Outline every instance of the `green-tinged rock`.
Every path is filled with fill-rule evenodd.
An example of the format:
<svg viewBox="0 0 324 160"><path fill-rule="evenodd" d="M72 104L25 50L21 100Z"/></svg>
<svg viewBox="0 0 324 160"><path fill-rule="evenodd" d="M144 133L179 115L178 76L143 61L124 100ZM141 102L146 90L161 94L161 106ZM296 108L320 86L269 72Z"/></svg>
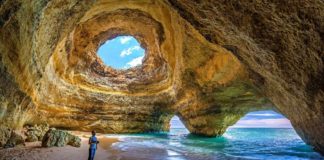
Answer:
<svg viewBox="0 0 324 160"><path fill-rule="evenodd" d="M55 146L58 147L62 147L66 145L70 145L74 147L80 147L81 145L81 139L78 137L71 134L66 131L53 129L51 129L47 131L43 138L42 143L42 147L51 147Z"/></svg>
<svg viewBox="0 0 324 160"><path fill-rule="evenodd" d="M11 133L11 129L7 127L3 126L0 126L0 147L3 147L6 143L10 137Z"/></svg>
<svg viewBox="0 0 324 160"><path fill-rule="evenodd" d="M81 139L79 137L72 135L70 135L70 141L69 139L68 145L70 145L76 147L80 147L81 145Z"/></svg>
<svg viewBox="0 0 324 160"><path fill-rule="evenodd" d="M10 137L4 146L4 148L11 148L21 145L25 145L25 140L24 136L21 132L17 131L12 131Z"/></svg>
<svg viewBox="0 0 324 160"><path fill-rule="evenodd" d="M46 133L49 129L49 125L48 124L45 124L41 125L37 125L26 127L27 130L26 135L27 137L26 142L29 142L42 141L43 138Z"/></svg>
<svg viewBox="0 0 324 160"><path fill-rule="evenodd" d="M27 137L26 142L34 142L38 141L38 137L36 136L35 132L28 132L28 136Z"/></svg>

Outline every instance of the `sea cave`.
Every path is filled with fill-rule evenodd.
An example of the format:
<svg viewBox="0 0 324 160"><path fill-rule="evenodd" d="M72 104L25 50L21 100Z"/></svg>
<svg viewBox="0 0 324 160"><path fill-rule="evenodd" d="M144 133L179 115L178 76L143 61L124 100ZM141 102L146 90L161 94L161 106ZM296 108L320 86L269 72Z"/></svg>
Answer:
<svg viewBox="0 0 324 160"><path fill-rule="evenodd" d="M94 129L100 137L120 137L116 145L122 150L133 149L126 153L104 155L99 146L96 159L173 159L233 159L237 158L248 159L323 159L324 149L324 6L323 0L295 1L268 0L264 1L223 0L87 0L0 0L0 159L55 159L54 153L64 152L86 153L88 145L86 141ZM287 119L282 121L273 120L277 123L284 122L289 130L264 131L262 125L248 131L243 129L243 122L254 123L255 119L248 119L252 114L256 117L273 115L273 119ZM268 142L276 142L279 154L273 148L254 150L243 144L243 140L262 147L261 138L273 137ZM147 143L151 143L155 146L172 146L171 149L163 150L155 149L145 152ZM198 148L204 153L197 157L194 146L210 146ZM233 146L252 152L238 152ZM37 155L38 151L42 151L51 156ZM102 148L113 147L103 143L99 144ZM173 121L182 129L171 127ZM68 157L56 157L56 159L79 159ZM102 142L113 143L111 139L103 139ZM192 155L185 157L187 148ZM66 145L78 147L64 149ZM121 143L126 139L128 144ZM35 153L36 157L28 157ZM291 150L299 152L293 154Z"/></svg>

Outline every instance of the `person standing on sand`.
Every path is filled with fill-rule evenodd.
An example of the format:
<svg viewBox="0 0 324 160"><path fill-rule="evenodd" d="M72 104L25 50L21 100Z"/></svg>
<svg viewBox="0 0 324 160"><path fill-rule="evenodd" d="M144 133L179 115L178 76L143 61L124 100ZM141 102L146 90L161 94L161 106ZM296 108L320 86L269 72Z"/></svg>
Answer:
<svg viewBox="0 0 324 160"><path fill-rule="evenodd" d="M89 146L90 144L89 151L89 155L88 160L94 160L95 153L97 148L97 145L99 142L97 139L96 135L96 131L93 130L92 133L92 135L89 139Z"/></svg>

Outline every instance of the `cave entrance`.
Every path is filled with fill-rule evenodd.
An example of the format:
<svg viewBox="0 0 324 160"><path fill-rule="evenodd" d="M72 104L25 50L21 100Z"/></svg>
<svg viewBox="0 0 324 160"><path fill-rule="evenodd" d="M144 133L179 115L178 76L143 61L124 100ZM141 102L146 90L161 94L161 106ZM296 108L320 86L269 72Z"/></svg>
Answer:
<svg viewBox="0 0 324 160"><path fill-rule="evenodd" d="M293 128L289 120L284 116L283 115L272 110L266 110L262 111L258 111L250 112L240 119L235 125L231 126L231 128Z"/></svg>
<svg viewBox="0 0 324 160"><path fill-rule="evenodd" d="M186 128L184 124L182 122L179 117L175 115L175 116L172 117L170 121L170 134L177 135L185 134L189 134L189 132Z"/></svg>
<svg viewBox="0 0 324 160"><path fill-rule="evenodd" d="M314 152L311 147L306 144L303 141L295 131L290 122L285 116L272 110L266 110L260 111L251 112L247 114L243 117L234 125L228 128L222 137L226 138L226 143L233 145L232 149L229 153L233 155L242 156L246 156L251 155L258 159L268 159L267 156L271 159L275 159L280 158L284 154L293 159L299 159L297 155L307 156L311 153L313 154ZM291 155L287 154L287 150L292 153ZM270 154L265 156L264 153ZM234 146L241 146L237 148ZM238 150L239 152L234 151ZM316 156L316 153L313 155Z"/></svg>
<svg viewBox="0 0 324 160"><path fill-rule="evenodd" d="M98 55L104 63L106 65L111 67L115 69L119 69L123 70L138 66L142 64L143 59L145 55L145 51L141 46L139 42L132 36L118 36L118 37L108 40L100 46L97 52Z"/></svg>

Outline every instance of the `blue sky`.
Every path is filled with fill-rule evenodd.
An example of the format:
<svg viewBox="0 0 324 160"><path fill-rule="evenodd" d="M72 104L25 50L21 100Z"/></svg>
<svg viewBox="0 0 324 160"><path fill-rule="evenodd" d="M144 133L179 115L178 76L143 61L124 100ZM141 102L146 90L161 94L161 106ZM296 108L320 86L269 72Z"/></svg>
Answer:
<svg viewBox="0 0 324 160"><path fill-rule="evenodd" d="M145 50L142 48L137 40L131 36L120 36L110 40L106 41L103 45L100 46L97 52L97 53L104 63L109 66L116 69L126 69L140 65L141 65L145 54Z"/></svg>
<svg viewBox="0 0 324 160"><path fill-rule="evenodd" d="M265 111L259 111L251 112L247 114L238 121L235 125L231 126L231 128L292 128L290 121L287 118L280 114L271 110L267 110ZM171 119L171 128L184 128L184 126L177 116L176 116Z"/></svg>
<svg viewBox="0 0 324 160"><path fill-rule="evenodd" d="M236 128L292 128L292 126L290 122L287 118L280 114L271 110L268 110L264 111L259 111L251 112L247 114L243 117L233 126L231 127Z"/></svg>

